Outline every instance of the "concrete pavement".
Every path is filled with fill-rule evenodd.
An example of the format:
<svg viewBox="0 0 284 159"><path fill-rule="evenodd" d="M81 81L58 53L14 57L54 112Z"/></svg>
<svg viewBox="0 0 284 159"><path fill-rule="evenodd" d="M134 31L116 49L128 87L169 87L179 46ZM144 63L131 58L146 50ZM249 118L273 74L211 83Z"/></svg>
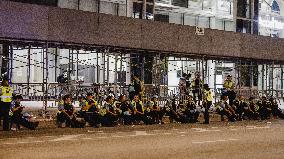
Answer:
<svg viewBox="0 0 284 159"><path fill-rule="evenodd" d="M119 131L109 131L93 129L86 129L75 134L29 136L10 138L12 137L0 139L0 158L7 159L21 158L30 159L39 158L43 159L60 158L67 159L78 158L82 159L97 158L135 158L139 159L152 158L170 158L190 158L203 159L207 158L214 159L241 159L245 158L254 159L284 159L284 121L278 120L272 122L257 124L241 125L237 124L225 125L211 125L207 126L199 125L195 127L187 127L184 125L177 125L168 129L164 129L157 126L157 128L153 127L150 130L146 127L135 130Z"/></svg>

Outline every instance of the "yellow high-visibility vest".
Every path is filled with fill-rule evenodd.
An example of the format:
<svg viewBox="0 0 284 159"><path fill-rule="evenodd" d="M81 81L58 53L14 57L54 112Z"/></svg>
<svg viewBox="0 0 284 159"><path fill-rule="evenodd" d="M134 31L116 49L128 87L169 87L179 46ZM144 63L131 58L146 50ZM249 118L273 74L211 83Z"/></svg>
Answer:
<svg viewBox="0 0 284 159"><path fill-rule="evenodd" d="M0 97L1 97L1 101L4 102L11 102L12 100L12 94L13 92L11 87L3 86L2 88L1 86L2 95Z"/></svg>
<svg viewBox="0 0 284 159"><path fill-rule="evenodd" d="M234 87L234 82L230 80L225 80L224 85L223 84L224 88L229 89L233 89Z"/></svg>
<svg viewBox="0 0 284 159"><path fill-rule="evenodd" d="M83 111L88 111L93 105L90 105L88 101L86 99L85 103L85 106L81 108ZM91 99L94 103L94 106L97 107L97 101L96 101L93 99Z"/></svg>
<svg viewBox="0 0 284 159"><path fill-rule="evenodd" d="M208 101L213 101L213 96L211 90L204 90L205 99Z"/></svg>
<svg viewBox="0 0 284 159"><path fill-rule="evenodd" d="M131 103L132 106L135 110L136 108L136 102L133 100ZM144 109L143 102L141 101L139 101L139 103L142 107L142 111L144 114Z"/></svg>

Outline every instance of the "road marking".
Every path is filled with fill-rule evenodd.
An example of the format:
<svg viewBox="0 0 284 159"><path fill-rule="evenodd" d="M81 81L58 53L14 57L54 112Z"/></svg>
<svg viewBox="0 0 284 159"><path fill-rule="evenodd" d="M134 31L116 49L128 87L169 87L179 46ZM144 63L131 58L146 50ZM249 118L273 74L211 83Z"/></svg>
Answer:
<svg viewBox="0 0 284 159"><path fill-rule="evenodd" d="M161 130L153 130L151 131L158 132L163 131Z"/></svg>
<svg viewBox="0 0 284 159"><path fill-rule="evenodd" d="M186 134L186 132L177 132L180 134Z"/></svg>
<svg viewBox="0 0 284 159"><path fill-rule="evenodd" d="M127 136L125 136L113 135L112 137L117 138L122 138Z"/></svg>
<svg viewBox="0 0 284 159"><path fill-rule="evenodd" d="M47 138L55 137L56 136L41 136Z"/></svg>
<svg viewBox="0 0 284 159"><path fill-rule="evenodd" d="M271 127L269 126L260 127L254 126L246 126L246 128L250 130L255 129L269 129Z"/></svg>
<svg viewBox="0 0 284 159"><path fill-rule="evenodd" d="M218 132L222 131L218 129L214 130L202 129L194 131L199 133L200 132Z"/></svg>
<svg viewBox="0 0 284 159"><path fill-rule="evenodd" d="M92 138L81 138L84 140L92 140Z"/></svg>
<svg viewBox="0 0 284 159"><path fill-rule="evenodd" d="M51 140L49 140L55 142L60 141L73 140L77 140L74 138L76 138L83 135L84 134L79 134L77 135L65 135L62 137Z"/></svg>
<svg viewBox="0 0 284 159"><path fill-rule="evenodd" d="M20 141L22 142L18 142L15 144L28 144L33 142L26 142Z"/></svg>
<svg viewBox="0 0 284 159"><path fill-rule="evenodd" d="M34 139L36 137L25 137L28 139Z"/></svg>
<svg viewBox="0 0 284 159"><path fill-rule="evenodd" d="M191 143L196 144L203 144L210 143L223 142L233 141L237 141L240 139L230 139L224 140L226 139L219 139L221 140L216 140L202 141L194 141Z"/></svg>
<svg viewBox="0 0 284 159"><path fill-rule="evenodd" d="M173 133L161 133L164 135L171 135Z"/></svg>
<svg viewBox="0 0 284 159"><path fill-rule="evenodd" d="M15 143L4 143L2 144L8 145L17 144Z"/></svg>
<svg viewBox="0 0 284 159"><path fill-rule="evenodd" d="M109 137L107 137L95 137L98 139L105 139Z"/></svg>

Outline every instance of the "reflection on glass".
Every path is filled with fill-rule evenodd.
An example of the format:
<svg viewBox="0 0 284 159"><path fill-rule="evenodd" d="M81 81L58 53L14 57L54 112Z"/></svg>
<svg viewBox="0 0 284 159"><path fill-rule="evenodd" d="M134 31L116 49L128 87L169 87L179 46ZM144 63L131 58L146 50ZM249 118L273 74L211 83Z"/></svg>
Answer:
<svg viewBox="0 0 284 159"><path fill-rule="evenodd" d="M251 22L247 20L237 19L236 27L236 31L238 32L245 33L251 33Z"/></svg>

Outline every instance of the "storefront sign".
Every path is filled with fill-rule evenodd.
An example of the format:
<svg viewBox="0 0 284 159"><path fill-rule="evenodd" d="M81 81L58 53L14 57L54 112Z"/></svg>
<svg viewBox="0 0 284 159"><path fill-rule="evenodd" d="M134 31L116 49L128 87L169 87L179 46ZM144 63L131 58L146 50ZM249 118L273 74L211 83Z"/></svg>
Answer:
<svg viewBox="0 0 284 159"><path fill-rule="evenodd" d="M198 27L196 27L196 35L204 35L204 28Z"/></svg>

